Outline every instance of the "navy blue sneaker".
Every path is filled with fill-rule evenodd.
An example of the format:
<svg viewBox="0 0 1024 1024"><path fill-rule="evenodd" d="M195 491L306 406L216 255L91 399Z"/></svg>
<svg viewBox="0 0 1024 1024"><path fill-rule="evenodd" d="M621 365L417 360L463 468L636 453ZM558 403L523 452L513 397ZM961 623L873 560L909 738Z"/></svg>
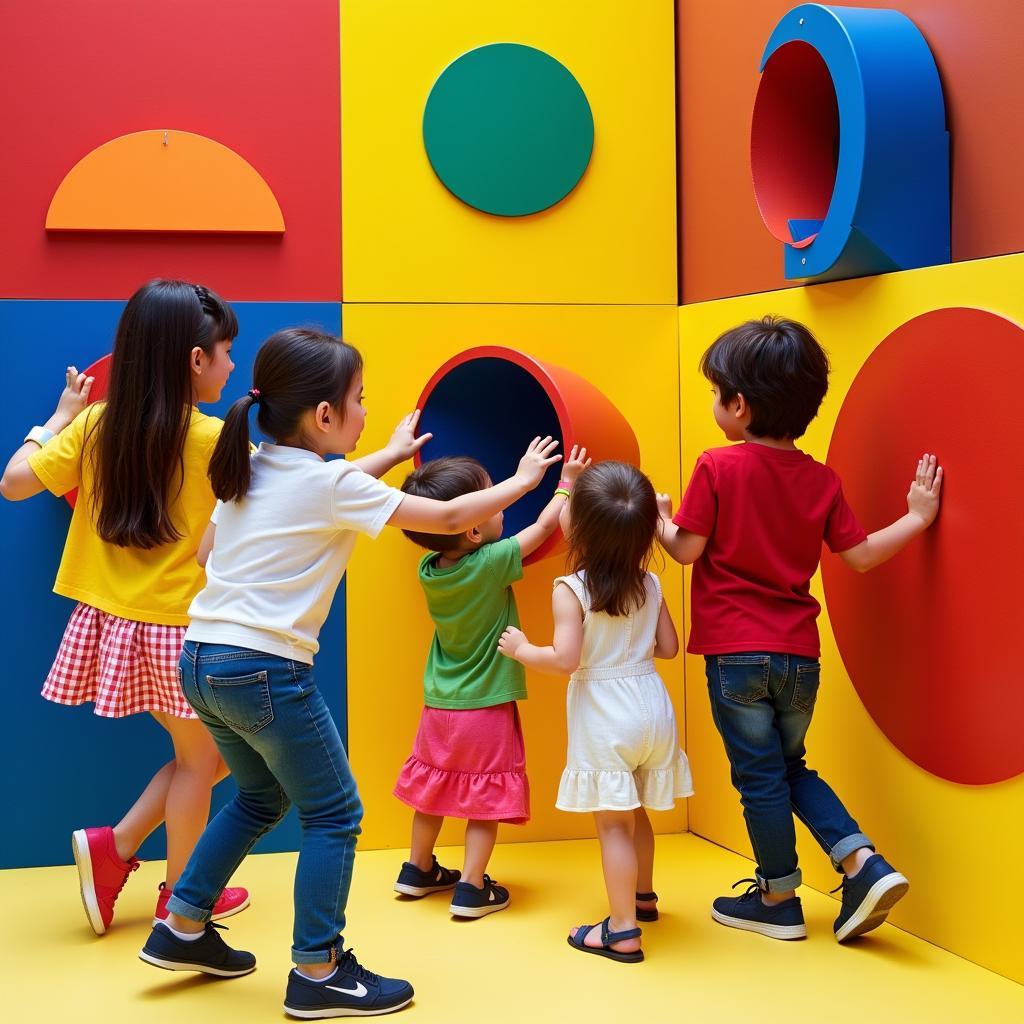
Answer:
<svg viewBox="0 0 1024 1024"><path fill-rule="evenodd" d="M459 881L455 887L455 891L449 909L452 916L471 918L478 918L507 908L510 901L508 889L495 883L488 874L484 874L484 887L478 888L467 882Z"/></svg>
<svg viewBox="0 0 1024 1024"><path fill-rule="evenodd" d="M434 892L454 889L462 874L457 870L450 870L439 865L436 856L432 856L432 868L426 872L409 862L404 862L394 886L394 891L409 896L421 897Z"/></svg>
<svg viewBox="0 0 1024 1024"><path fill-rule="evenodd" d="M790 940L805 938L807 933L800 898L796 897L771 906L764 905L761 898L761 889L755 879L743 879L734 884L732 888L745 883L751 883L746 892L739 897L720 897L714 900L711 913L714 920L727 926L755 932L777 939Z"/></svg>
<svg viewBox="0 0 1024 1024"><path fill-rule="evenodd" d="M846 877L835 891L842 887L842 908L834 923L834 931L837 941L843 942L876 928L883 923L890 910L909 890L909 881L877 854L873 854L864 864L854 877Z"/></svg>
<svg viewBox="0 0 1024 1024"><path fill-rule="evenodd" d="M382 977L362 967L350 948L339 959L336 972L320 982L307 978L294 969L289 974L284 1009L291 1016L306 1019L322 1019L334 1017L381 1015L399 1010L411 1002L414 992L412 986L404 980Z"/></svg>
<svg viewBox="0 0 1024 1024"><path fill-rule="evenodd" d="M218 932L224 927L208 921L205 931L199 939L188 941L178 938L163 921L154 926L146 943L138 956L141 960L159 968L175 971L194 971L221 977L234 977L251 973L256 967L256 960L252 953L233 949L226 944Z"/></svg>

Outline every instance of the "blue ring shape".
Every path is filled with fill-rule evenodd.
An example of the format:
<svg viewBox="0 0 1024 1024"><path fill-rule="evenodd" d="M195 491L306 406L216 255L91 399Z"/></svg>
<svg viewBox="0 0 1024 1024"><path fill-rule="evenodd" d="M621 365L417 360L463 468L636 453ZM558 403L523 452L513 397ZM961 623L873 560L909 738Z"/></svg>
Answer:
<svg viewBox="0 0 1024 1024"><path fill-rule="evenodd" d="M839 115L839 143L834 188L827 212L812 241L800 247L784 244L785 278L841 279L950 262L949 136L946 130L944 97L935 61L924 37L910 19L896 11L802 4L783 16L768 40L760 64L762 75L776 51L797 40L811 45L822 57L832 78ZM809 232L809 224L794 222L794 242Z"/></svg>

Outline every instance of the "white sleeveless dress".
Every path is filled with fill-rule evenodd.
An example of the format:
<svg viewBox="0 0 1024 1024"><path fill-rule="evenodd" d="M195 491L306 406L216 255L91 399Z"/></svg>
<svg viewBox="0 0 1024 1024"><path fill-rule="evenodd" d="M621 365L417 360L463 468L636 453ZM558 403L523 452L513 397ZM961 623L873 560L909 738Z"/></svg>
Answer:
<svg viewBox="0 0 1024 1024"><path fill-rule="evenodd" d="M654 810L671 810L676 800L693 794L688 760L680 748L672 703L653 662L657 626L662 600L660 581L653 573L646 574L647 599L642 607L623 617L591 611L584 572L555 579L555 585L569 586L584 609L581 664L570 680L567 697L568 745L566 766L561 779L556 806L565 811L629 810L642 806Z"/></svg>

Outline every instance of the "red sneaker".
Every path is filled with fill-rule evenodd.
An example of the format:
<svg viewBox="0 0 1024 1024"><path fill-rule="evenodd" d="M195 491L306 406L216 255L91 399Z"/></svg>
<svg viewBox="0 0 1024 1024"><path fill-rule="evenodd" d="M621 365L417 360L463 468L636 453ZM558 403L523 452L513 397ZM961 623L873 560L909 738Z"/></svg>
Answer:
<svg viewBox="0 0 1024 1024"><path fill-rule="evenodd" d="M250 903L250 897L248 892L245 888L237 887L228 887L223 890L214 907L211 920L218 920L232 916L247 908ZM166 920L168 915L167 903L173 892L162 882L159 887L159 893L154 916L154 925L159 921Z"/></svg>
<svg viewBox="0 0 1024 1024"><path fill-rule="evenodd" d="M134 857L124 862L117 853L112 827L101 827L74 831L72 838L72 847L79 875L81 896L90 924L97 935L103 935L112 922L115 903L130 873L136 870L141 863Z"/></svg>

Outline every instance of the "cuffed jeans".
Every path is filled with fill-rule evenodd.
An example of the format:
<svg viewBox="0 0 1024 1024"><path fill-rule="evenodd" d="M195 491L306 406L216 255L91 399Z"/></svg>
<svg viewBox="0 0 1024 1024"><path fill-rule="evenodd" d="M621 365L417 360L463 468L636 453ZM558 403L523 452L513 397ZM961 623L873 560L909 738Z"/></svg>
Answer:
<svg viewBox="0 0 1024 1024"><path fill-rule="evenodd" d="M757 865L756 877L763 890L785 893L802 883L797 861L794 813L803 822L840 872L842 860L859 848L872 846L829 785L805 764L805 738L812 716L820 678L819 660L800 656L757 651L705 657L712 714L730 761L733 784L740 794L747 828Z"/></svg>
<svg viewBox="0 0 1024 1024"><path fill-rule="evenodd" d="M362 808L339 732L314 681L311 666L249 649L186 641L180 661L181 682L186 697L213 736L239 791L207 826L169 900L169 911L200 923L209 919L219 894L257 840L279 823L292 803L297 807L303 833L295 880L295 913L292 957L295 964L330 962L339 953Z"/></svg>

